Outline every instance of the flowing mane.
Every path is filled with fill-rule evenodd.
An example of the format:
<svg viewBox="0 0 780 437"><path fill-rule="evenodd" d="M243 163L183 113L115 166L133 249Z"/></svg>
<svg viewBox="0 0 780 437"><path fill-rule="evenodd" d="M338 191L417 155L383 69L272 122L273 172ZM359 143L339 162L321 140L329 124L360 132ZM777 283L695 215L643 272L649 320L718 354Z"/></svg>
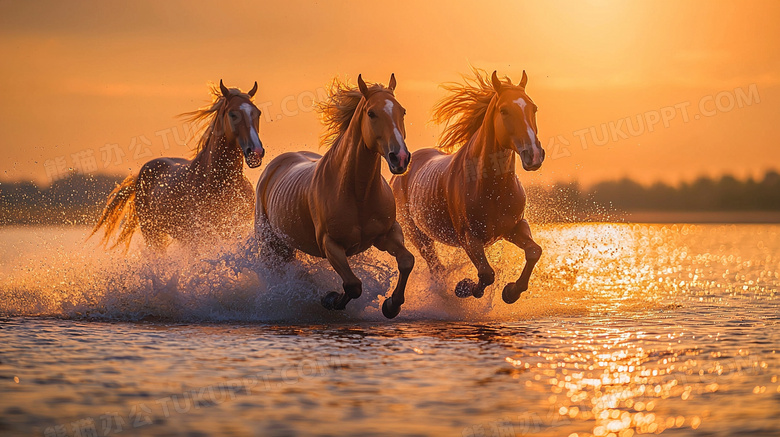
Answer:
<svg viewBox="0 0 780 437"><path fill-rule="evenodd" d="M180 115L187 121L193 122L199 126L198 131L203 130L203 132L195 147L194 154L196 155L206 148L214 135L221 135L224 131L223 121L224 117L222 117L227 99L223 96L218 84L210 84L210 92L212 96L212 103L208 105L191 112L184 113ZM240 95L252 101L252 97L237 88L229 88L231 96Z"/></svg>
<svg viewBox="0 0 780 437"><path fill-rule="evenodd" d="M357 86L352 85L347 81L343 81L336 76L328 88L328 96L326 100L317 103L315 107L317 112L320 113L322 122L325 126L325 131L321 134L320 141L321 146L329 147L336 143L338 140L346 131L350 123L360 101L363 96ZM391 90L378 83L367 83L370 94L380 91L386 91L392 94Z"/></svg>
<svg viewBox="0 0 780 437"><path fill-rule="evenodd" d="M432 121L438 124L444 124L444 130L440 136L439 143L436 148L447 153L452 153L467 143L470 138L475 134L482 124L486 115L488 105L496 93L491 82L490 75L484 70L472 67L473 78L463 74L464 83L446 83L441 86L451 94L440 101L434 106ZM501 82L508 86L512 86L511 80L505 75Z"/></svg>

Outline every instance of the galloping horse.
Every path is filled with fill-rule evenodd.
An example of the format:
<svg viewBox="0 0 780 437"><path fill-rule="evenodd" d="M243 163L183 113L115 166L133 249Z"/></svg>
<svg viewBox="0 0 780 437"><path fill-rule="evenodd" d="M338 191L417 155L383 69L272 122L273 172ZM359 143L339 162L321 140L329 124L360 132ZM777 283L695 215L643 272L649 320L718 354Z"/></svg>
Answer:
<svg viewBox="0 0 780 437"><path fill-rule="evenodd" d="M331 146L323 156L310 152L284 153L270 162L258 181L255 220L255 232L263 254L272 254L272 258L290 261L297 249L313 256L326 258L342 279L344 293L331 292L323 297L322 304L329 309L344 309L349 300L358 298L362 292L362 283L351 270L347 258L374 246L389 253L396 258L400 275L392 296L384 301L382 311L387 318L393 318L400 312L407 280L414 265L414 257L405 247L401 228L396 220L396 206L391 189L381 174L381 158L385 159L392 173L401 175L406 169L411 158L405 143L404 109L394 97L396 79L391 75L388 87L377 84L369 86L358 75L358 89L334 80L328 99L319 108L328 129L323 142Z"/></svg>
<svg viewBox="0 0 780 437"><path fill-rule="evenodd" d="M519 280L504 287L502 296L505 303L514 303L528 287L530 275L542 252L541 247L533 241L529 225L524 216L526 195L515 173L515 152L519 155L524 169L531 172L541 167L545 154L537 137L536 106L525 91L527 76L524 70L520 83L514 87L507 77L502 83L494 70L490 81L484 72L474 69L475 78L462 85L450 85L445 88L452 93L435 107L435 121L447 123L438 149L422 149L415 152L408 172L402 176L393 176L391 183L399 209L399 220L406 236L418 249L433 273L439 275L445 270L436 254L434 241L463 248L478 271L479 283L464 278L456 285L455 294L460 297L481 297L486 287L494 282L495 274L486 257L484 248L500 239L505 239L525 250L526 263Z"/></svg>
<svg viewBox="0 0 780 437"><path fill-rule="evenodd" d="M260 166L265 152L258 136L260 110L251 101L257 90L257 81L247 94L233 88L229 89L220 81L219 88L212 87L213 104L187 114L190 120L209 123L197 145L196 155L192 161L181 158L160 158L149 161L141 169L138 175L129 175L109 196L106 206L90 237L105 225L103 243L107 245L113 233L121 226L121 231L113 247L123 243L128 247L134 232L139 225L147 246L157 250L164 250L171 237L189 244L202 242L203 237L228 236L236 227L252 221L254 201L253 186L243 174L243 160L252 168Z"/></svg>

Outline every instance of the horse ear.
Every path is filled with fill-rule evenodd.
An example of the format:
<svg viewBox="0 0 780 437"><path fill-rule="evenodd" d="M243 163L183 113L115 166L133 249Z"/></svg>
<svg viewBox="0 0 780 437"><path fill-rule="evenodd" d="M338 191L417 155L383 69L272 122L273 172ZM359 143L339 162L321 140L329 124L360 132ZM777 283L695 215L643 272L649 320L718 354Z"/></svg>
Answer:
<svg viewBox="0 0 780 437"><path fill-rule="evenodd" d="M502 86L500 81L497 75L497 71L494 70L491 77L492 85L494 89L497 93L500 93L501 87Z"/></svg>
<svg viewBox="0 0 780 437"><path fill-rule="evenodd" d="M525 70L523 70L522 75L522 77L518 85L519 87L524 88L525 88L528 80L527 74L526 74Z"/></svg>
<svg viewBox="0 0 780 437"><path fill-rule="evenodd" d="M391 76L388 87L389 90L394 91L396 87L396 80L394 76L394 73L391 73Z"/></svg>
<svg viewBox="0 0 780 437"><path fill-rule="evenodd" d="M359 74L358 79L358 84L360 91L363 95L365 97L367 97L368 91L367 85L366 84L362 78L362 75Z"/></svg>
<svg viewBox="0 0 780 437"><path fill-rule="evenodd" d="M220 89L224 97L226 97L226 98L230 96L230 93L227 87L225 87L222 80L220 80Z"/></svg>
<svg viewBox="0 0 780 437"><path fill-rule="evenodd" d="M257 81L255 81L254 84L253 88L248 92L248 94L250 97L254 97L255 93L256 94L258 87Z"/></svg>

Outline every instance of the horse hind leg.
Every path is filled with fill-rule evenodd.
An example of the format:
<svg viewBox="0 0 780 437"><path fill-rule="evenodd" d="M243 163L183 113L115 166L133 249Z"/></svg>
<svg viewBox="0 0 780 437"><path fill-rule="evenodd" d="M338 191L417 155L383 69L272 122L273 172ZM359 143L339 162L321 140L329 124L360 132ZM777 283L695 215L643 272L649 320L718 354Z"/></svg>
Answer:
<svg viewBox="0 0 780 437"><path fill-rule="evenodd" d="M427 235L414 224L410 223L406 228L404 234L409 240L418 250L425 261L431 274L438 278L442 277L445 271L445 267L440 260L436 251L434 240Z"/></svg>
<svg viewBox="0 0 780 437"><path fill-rule="evenodd" d="M148 204L143 197L137 198L136 206L139 222L139 226L144 239L145 245L149 248L158 253L164 252L170 242L170 238L168 234L161 229L155 219L149 211Z"/></svg>
<svg viewBox="0 0 780 437"><path fill-rule="evenodd" d="M163 225L163 220L166 220L167 214L162 214L154 208L155 201L153 192L153 187L159 184L158 179L159 175L165 170L165 166L159 162L151 161L143 166L139 173L136 190L135 205L137 215L140 229L144 238L145 245L149 248L158 253L163 253L170 242L170 236L162 229Z"/></svg>
<svg viewBox="0 0 780 437"><path fill-rule="evenodd" d="M402 229L404 237L408 239L417 249L425 261L430 272L437 277L442 277L444 273L445 269L437 254L433 239L423 232L414 222L409 211L409 206L402 192L402 187L397 187L398 181L393 180L394 186L394 192L399 210L397 216L398 222Z"/></svg>
<svg viewBox="0 0 780 437"><path fill-rule="evenodd" d="M142 221L141 227L142 235L143 235L146 246L155 252L160 253L164 252L170 242L170 239L168 235L160 230L148 225L144 226Z"/></svg>
<svg viewBox="0 0 780 437"><path fill-rule="evenodd" d="M400 177L396 175L390 181L397 208L397 222L400 226L404 237L418 250L425 261L430 272L437 277L442 277L444 273L445 269L436 252L434 241L417 226L411 216L407 193L408 187L407 187L409 176Z"/></svg>
<svg viewBox="0 0 780 437"><path fill-rule="evenodd" d="M263 215L258 215L255 222L255 239L260 255L265 256L272 260L284 263L292 261L295 256L295 249L287 244L271 229L266 217Z"/></svg>
<svg viewBox="0 0 780 437"><path fill-rule="evenodd" d="M282 240L275 236L269 238L267 245L268 249L280 260L286 263L292 261L295 257L295 249L284 243Z"/></svg>
<svg viewBox="0 0 780 437"><path fill-rule="evenodd" d="M530 277L535 266L540 258L542 253L542 249L532 238L530 227L526 219L522 219L511 232L507 239L520 248L524 250L526 259L526 263L520 276L516 282L507 284L503 290L502 297L506 303L511 304L517 301L522 293L528 289Z"/></svg>

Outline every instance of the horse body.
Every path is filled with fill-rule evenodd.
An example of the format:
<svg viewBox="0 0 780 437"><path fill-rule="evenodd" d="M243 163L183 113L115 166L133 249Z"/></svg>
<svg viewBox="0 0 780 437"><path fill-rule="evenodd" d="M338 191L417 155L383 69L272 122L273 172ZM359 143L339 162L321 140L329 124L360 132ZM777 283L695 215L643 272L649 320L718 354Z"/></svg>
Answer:
<svg viewBox="0 0 780 437"><path fill-rule="evenodd" d="M351 256L364 251L373 245L377 238L388 233L396 221L393 195L391 189L378 170L380 163L378 155L371 153L376 171L372 171L366 188L346 178L340 178L341 165L336 164L341 158L336 150L321 156L310 152L286 153L272 160L258 183L257 217L261 220L266 220L275 233L283 236L289 246L316 257L326 257L324 246L325 236L345 249L346 256ZM357 193L364 188L366 193L355 196L333 196L334 193ZM370 153L366 148L364 154Z"/></svg>
<svg viewBox="0 0 780 437"><path fill-rule="evenodd" d="M160 249L166 246L168 236L177 240L188 242L206 242L218 238L226 238L236 229L247 223L251 223L254 205L254 189L249 180L240 172L232 172L216 177L200 176L216 173L197 162L197 158L192 161L180 158L159 158L148 162L139 171L136 190L136 209L139 219L140 228L148 246Z"/></svg>
<svg viewBox="0 0 780 437"><path fill-rule="evenodd" d="M526 201L525 191L514 173L507 175L490 174L470 183L463 183L469 179L465 169L464 160L470 160L467 148L463 148L454 154L446 154L434 149L424 149L414 152L412 164L407 177L394 177L392 181L394 192L403 197L396 199L403 211L421 231L435 240L450 246L460 246L465 231L486 246L493 244L511 231L523 217ZM482 162L487 161L487 157L483 155L478 158Z"/></svg>
<svg viewBox="0 0 780 437"><path fill-rule="evenodd" d="M373 245L397 257L400 274L396 289L383 305L383 312L388 318L397 315L403 302L405 285L415 260L404 246L402 233L396 220L395 203L392 191L381 174L381 162L384 155L393 173L404 172L410 158L403 139L402 109L393 96L395 80L392 76L389 89L376 85L369 89L359 76L360 92L334 84L331 109L348 115L331 125L340 132L329 150L322 156L310 152L284 153L270 162L258 182L255 221L256 234L264 252L269 252L285 260L291 259L296 249L313 256L327 258L343 281L344 293L331 292L323 298L323 305L331 309L343 309L349 300L359 297L362 292L362 284L349 267L347 257L365 251ZM340 106L345 101L349 102L346 110Z"/></svg>
<svg viewBox="0 0 780 437"><path fill-rule="evenodd" d="M456 95L439 105L438 115L448 121L455 116L461 117L445 131L445 145L451 148L461 146L454 154L447 154L435 149L423 149L415 152L408 172L401 176L394 176L391 183L399 209L399 220L406 236L418 249L434 274L442 274L444 267L436 254L434 241L463 248L478 271L479 283L466 278L459 282L454 292L460 297L482 296L486 287L494 283L495 273L485 256L485 247L504 238L526 251L526 265L518 281L507 285L502 295L506 303L513 303L528 286L530 275L541 254L541 248L533 241L528 223L524 217L526 195L515 173L515 154L520 156L525 170L537 170L545 156L536 134L535 106L525 93L526 73L518 86L500 82L494 71L490 85L477 71L476 87L451 88Z"/></svg>
<svg viewBox="0 0 780 437"><path fill-rule="evenodd" d="M92 233L105 226L104 243L108 243L114 230L121 227L121 231L114 246L124 243L128 246L135 230L139 226L148 247L163 251L171 238L193 245L207 243L218 237L226 237L244 224L251 223L254 203L254 191L250 182L243 174L243 160L252 168L261 165L264 150L257 134L260 112L251 101L257 89L257 83L247 95L236 89L228 89L220 81L220 88L212 90L215 102L210 106L189 114L194 121L209 120L209 124L198 145L198 152L192 161L182 158L157 158L144 164L138 174L129 176L110 194L106 207Z"/></svg>

